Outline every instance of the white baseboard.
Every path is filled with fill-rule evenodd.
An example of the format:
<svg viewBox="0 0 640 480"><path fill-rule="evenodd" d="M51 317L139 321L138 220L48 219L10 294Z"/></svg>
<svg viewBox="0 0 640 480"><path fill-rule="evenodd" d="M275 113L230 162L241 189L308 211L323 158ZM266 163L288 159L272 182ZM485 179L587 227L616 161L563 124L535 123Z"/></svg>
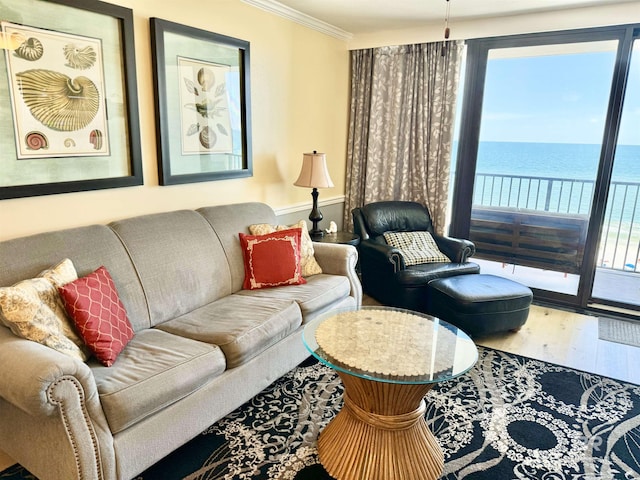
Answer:
<svg viewBox="0 0 640 480"><path fill-rule="evenodd" d="M273 208L277 216L286 215L302 212L307 212L311 209L312 201L310 200L307 202L299 203L287 207ZM344 194L339 196L326 199L319 198L318 205L320 207L344 203L345 199Z"/></svg>

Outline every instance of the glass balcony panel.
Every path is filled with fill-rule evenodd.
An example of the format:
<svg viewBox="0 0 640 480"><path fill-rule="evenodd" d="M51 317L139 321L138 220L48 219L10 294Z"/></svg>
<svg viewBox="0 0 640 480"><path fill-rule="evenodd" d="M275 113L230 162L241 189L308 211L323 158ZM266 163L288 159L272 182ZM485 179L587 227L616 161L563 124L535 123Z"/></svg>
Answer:
<svg viewBox="0 0 640 480"><path fill-rule="evenodd" d="M470 231L470 238L476 245L483 272L500 274L542 290L577 295L600 156L617 47L617 40L495 49L489 51L484 89Z"/></svg>
<svg viewBox="0 0 640 480"><path fill-rule="evenodd" d="M640 122L640 40L634 40L629 75L622 113L621 121L606 209L599 244L596 272L592 292L593 299L622 304L640 305L640 130L638 126Z"/></svg>

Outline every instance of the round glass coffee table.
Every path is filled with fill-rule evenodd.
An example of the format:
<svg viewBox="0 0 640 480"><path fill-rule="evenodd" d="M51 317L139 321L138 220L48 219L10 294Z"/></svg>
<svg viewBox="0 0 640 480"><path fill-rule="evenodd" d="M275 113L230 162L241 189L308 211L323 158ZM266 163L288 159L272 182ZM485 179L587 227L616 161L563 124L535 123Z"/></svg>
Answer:
<svg viewBox="0 0 640 480"><path fill-rule="evenodd" d="M319 460L330 475L339 480L358 479L437 479L443 470L444 460L442 450L427 425L424 417L426 409L425 396L436 383L452 379L469 371L477 361L478 353L475 344L463 331L437 318L406 310L378 306L342 311L334 311L313 320L305 326L303 338L306 347L319 361L336 370L344 385L343 408L321 433L318 440Z"/></svg>

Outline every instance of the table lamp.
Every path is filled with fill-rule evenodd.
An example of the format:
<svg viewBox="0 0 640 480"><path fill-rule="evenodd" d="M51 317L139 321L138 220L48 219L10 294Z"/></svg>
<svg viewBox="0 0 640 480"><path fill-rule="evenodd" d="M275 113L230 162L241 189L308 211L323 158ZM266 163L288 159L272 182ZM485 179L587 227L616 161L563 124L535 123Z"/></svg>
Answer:
<svg viewBox="0 0 640 480"><path fill-rule="evenodd" d="M309 233L312 239L322 237L325 233L317 226L323 217L318 208L318 188L329 188L334 186L334 185L329 175L326 163L326 155L323 153L319 153L314 150L313 153L304 153L302 168L298 178L294 183L294 185L313 189L311 193L313 200L313 206L309 218L313 225Z"/></svg>

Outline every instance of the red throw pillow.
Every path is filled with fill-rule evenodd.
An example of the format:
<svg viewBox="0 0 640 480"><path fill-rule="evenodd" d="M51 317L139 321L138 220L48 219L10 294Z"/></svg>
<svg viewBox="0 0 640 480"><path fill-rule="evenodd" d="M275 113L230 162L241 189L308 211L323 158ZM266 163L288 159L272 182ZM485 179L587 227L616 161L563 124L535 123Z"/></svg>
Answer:
<svg viewBox="0 0 640 480"><path fill-rule="evenodd" d="M114 363L119 354L133 337L134 333L123 304L119 298L114 282L105 267L101 267L94 272L59 288L59 292L64 302L66 311L73 321L79 334L89 348L103 365L110 366Z"/></svg>
<svg viewBox="0 0 640 480"><path fill-rule="evenodd" d="M302 277L300 257L301 235L301 228L296 228L274 232L264 235L251 235L239 234L244 257L245 277L243 287L247 289L256 289L287 285L305 284L306 280Z"/></svg>

